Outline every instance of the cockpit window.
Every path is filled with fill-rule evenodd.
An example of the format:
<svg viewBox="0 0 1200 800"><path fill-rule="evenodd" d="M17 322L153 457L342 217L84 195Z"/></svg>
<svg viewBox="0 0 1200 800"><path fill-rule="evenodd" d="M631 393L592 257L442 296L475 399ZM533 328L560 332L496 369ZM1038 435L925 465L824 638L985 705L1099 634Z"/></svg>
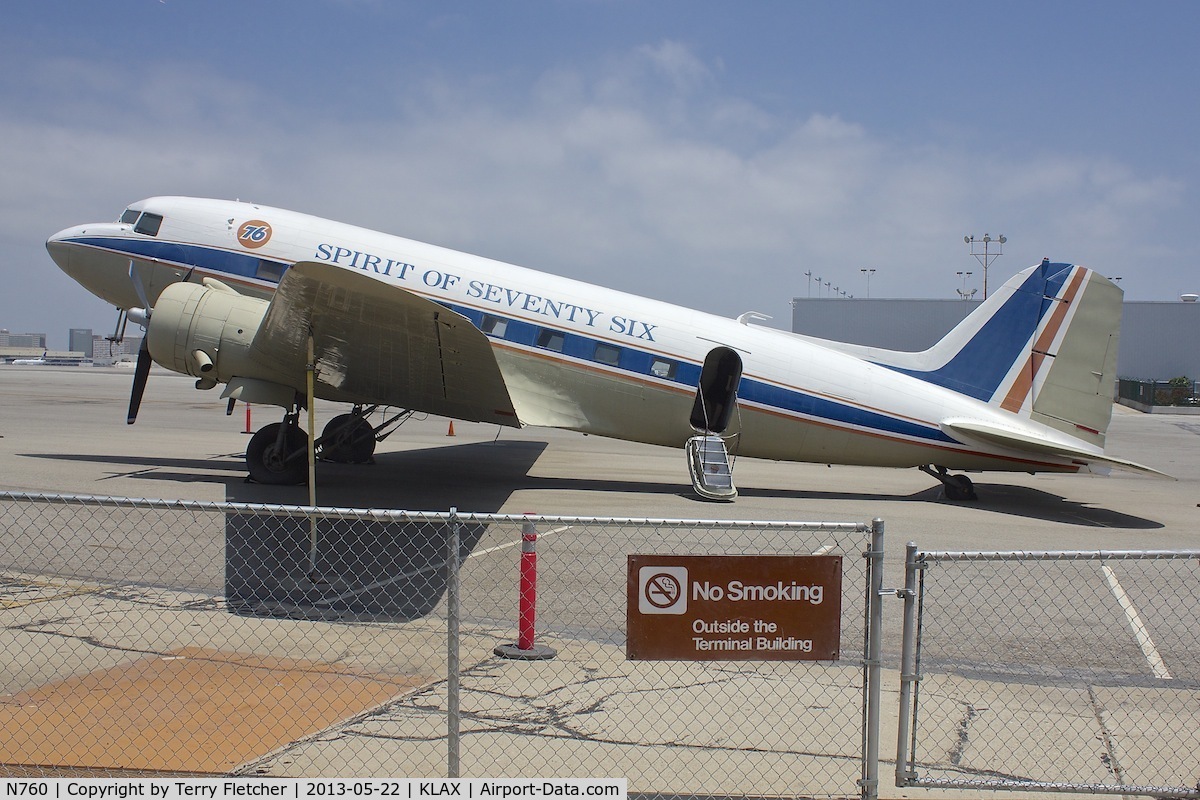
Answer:
<svg viewBox="0 0 1200 800"><path fill-rule="evenodd" d="M140 212L131 208L127 208L120 217L119 222L123 224L132 224L137 221Z"/></svg>
<svg viewBox="0 0 1200 800"><path fill-rule="evenodd" d="M162 215L154 214L148 213L142 213L134 228L135 232L151 236L157 236L163 220Z"/></svg>

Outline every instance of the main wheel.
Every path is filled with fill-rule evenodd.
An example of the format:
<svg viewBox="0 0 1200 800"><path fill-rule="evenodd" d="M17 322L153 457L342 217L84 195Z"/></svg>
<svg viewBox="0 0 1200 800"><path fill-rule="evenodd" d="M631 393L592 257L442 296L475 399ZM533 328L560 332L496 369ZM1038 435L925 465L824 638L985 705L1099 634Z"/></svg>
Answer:
<svg viewBox="0 0 1200 800"><path fill-rule="evenodd" d="M370 461L373 455L376 443L373 426L363 417L350 414L342 414L331 419L324 429L322 435L323 444L320 453L323 460L342 463L365 463Z"/></svg>
<svg viewBox="0 0 1200 800"><path fill-rule="evenodd" d="M262 428L253 435L246 450L247 465L251 479L258 483L276 485L295 485L305 483L307 479L307 460L300 455L292 456L307 451L307 436L295 426L287 425L280 446L280 428L285 423L273 423Z"/></svg>

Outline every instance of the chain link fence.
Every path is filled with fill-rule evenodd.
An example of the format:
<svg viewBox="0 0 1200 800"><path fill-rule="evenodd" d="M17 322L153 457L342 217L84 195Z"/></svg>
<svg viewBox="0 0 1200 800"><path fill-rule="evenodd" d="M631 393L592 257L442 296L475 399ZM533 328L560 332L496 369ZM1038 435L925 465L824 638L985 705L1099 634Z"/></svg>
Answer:
<svg viewBox="0 0 1200 800"><path fill-rule="evenodd" d="M1200 552L1148 552L920 553L910 544L909 551L897 785L942 788L1039 790L1200 798Z"/></svg>
<svg viewBox="0 0 1200 800"><path fill-rule="evenodd" d="M667 795L843 796L874 793L866 679L879 658L867 659L869 612L877 617L879 576L870 524L755 523L407 513L105 498L0 494L0 643L6 655L0 680L0 774L20 777L162 775L320 776L627 777L630 792ZM631 554L830 554L843 555L841 657L836 661L634 661L625 659L626 558ZM557 653L546 661L505 658L495 652L517 635L522 528L530 524L538 531L537 639Z"/></svg>

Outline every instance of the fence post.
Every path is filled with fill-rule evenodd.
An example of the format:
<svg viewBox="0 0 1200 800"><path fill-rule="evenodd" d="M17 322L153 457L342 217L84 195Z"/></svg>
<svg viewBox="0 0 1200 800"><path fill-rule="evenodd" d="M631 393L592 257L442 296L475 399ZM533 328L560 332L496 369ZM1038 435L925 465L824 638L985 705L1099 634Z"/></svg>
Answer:
<svg viewBox="0 0 1200 800"><path fill-rule="evenodd" d="M866 702L864 714L864 739L862 793L863 800L877 800L878 789L882 661L882 593L884 542L884 520L876 518L872 523L870 551L866 554L868 560L867 647L865 666L866 677L864 690Z"/></svg>
<svg viewBox="0 0 1200 800"><path fill-rule="evenodd" d="M460 777L460 687L459 683L460 609L459 561L460 553L460 528L456 508L452 507L450 511L446 558L447 632L447 777L452 779Z"/></svg>
<svg viewBox="0 0 1200 800"><path fill-rule="evenodd" d="M905 787L917 776L908 767L910 737L913 733L911 726L913 695L918 678L916 667L917 598L918 578L917 545L910 541L906 547L905 572L905 587L903 591L904 606L898 734L896 764L896 787Z"/></svg>

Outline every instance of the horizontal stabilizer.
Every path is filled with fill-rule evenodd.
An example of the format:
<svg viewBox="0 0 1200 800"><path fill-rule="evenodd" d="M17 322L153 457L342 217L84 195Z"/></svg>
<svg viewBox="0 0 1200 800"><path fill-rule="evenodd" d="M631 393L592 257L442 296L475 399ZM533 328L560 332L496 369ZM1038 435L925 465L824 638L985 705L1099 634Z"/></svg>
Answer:
<svg viewBox="0 0 1200 800"><path fill-rule="evenodd" d="M1028 453L1063 457L1093 465L1118 468L1127 471L1167 478L1172 477L1149 467L1130 461L1095 452L1063 442L1040 437L1029 431L1001 426L993 423L967 419L946 419L940 424L943 431L959 439L1000 446Z"/></svg>

